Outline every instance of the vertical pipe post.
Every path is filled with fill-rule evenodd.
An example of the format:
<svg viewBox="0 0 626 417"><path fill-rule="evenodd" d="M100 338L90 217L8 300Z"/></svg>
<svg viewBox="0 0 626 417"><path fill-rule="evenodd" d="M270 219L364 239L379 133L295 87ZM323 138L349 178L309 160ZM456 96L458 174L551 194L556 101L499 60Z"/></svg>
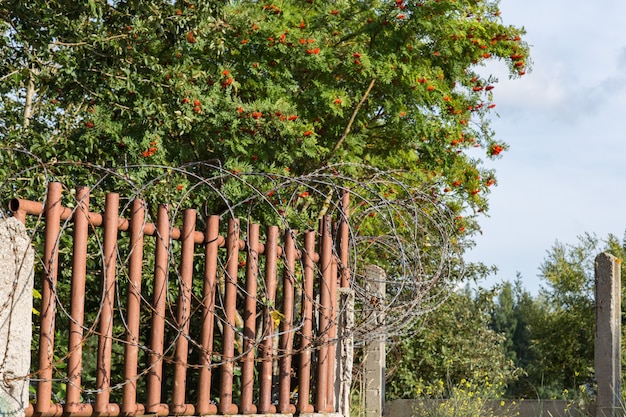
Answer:
<svg viewBox="0 0 626 417"><path fill-rule="evenodd" d="M223 348L221 372L220 401L220 412L224 414L237 414L237 407L233 402L234 357L235 332L236 320L237 277L238 271L239 237L239 220L230 218L226 240L227 255L224 298L225 306L225 322L223 328Z"/></svg>
<svg viewBox="0 0 626 417"><path fill-rule="evenodd" d="M348 225L350 196L349 192L346 190L342 196L342 214L339 220L339 233L338 252L340 264L339 263L340 271L341 281L340 288L350 288L350 274L351 274L349 266L349 223Z"/></svg>
<svg viewBox="0 0 626 417"><path fill-rule="evenodd" d="M95 413L108 413L111 382L111 358L113 319L113 314L115 297L118 225L119 195L115 193L108 193L106 197L103 221L104 234L103 241L103 261L102 294L99 329L96 385L97 390L94 408Z"/></svg>
<svg viewBox="0 0 626 417"><path fill-rule="evenodd" d="M36 413L45 413L49 410L52 396L52 388L55 322L56 306L55 297L58 269L58 241L60 233L61 207L61 183L52 182L48 184L47 194L44 206L45 226L45 237L43 261L44 265L42 292L42 306L40 328L39 367L38 374L40 379L37 389L36 403L34 408Z"/></svg>
<svg viewBox="0 0 626 417"><path fill-rule="evenodd" d="M276 408L271 405L273 378L273 347L274 325L272 315L276 297L277 279L276 274L278 250L278 228L275 226L269 226L267 232L267 238L265 248L266 263L265 274L266 302L263 315L263 340L260 347L260 352L259 356L261 361L259 374L260 386L259 403L257 409L257 413L274 413Z"/></svg>
<svg viewBox="0 0 626 417"><path fill-rule="evenodd" d="M137 412L137 378L140 317L141 297L141 281L142 275L144 227L146 208L143 200L135 199L132 204L129 226L130 251L129 262L129 274L126 321L127 325L124 367L124 377L125 383L123 391L123 400L121 409L122 413L132 414Z"/></svg>
<svg viewBox="0 0 626 417"><path fill-rule="evenodd" d="M607 253L600 253L595 260L595 271L596 323L595 346L594 354L595 358L595 372L598 388L596 406L596 414L600 417L615 417L621 415L620 411L624 409L621 400L621 285L620 262L616 257Z"/></svg>
<svg viewBox="0 0 626 417"><path fill-rule="evenodd" d="M167 292L167 283L169 264L168 260L170 243L170 233L169 210L168 205L160 205L158 209L155 258L153 308L151 328L150 361L150 370L147 376L147 396L146 413L156 414L159 410L161 405L161 391L163 359L165 319Z"/></svg>
<svg viewBox="0 0 626 417"><path fill-rule="evenodd" d="M329 403L327 395L328 393L328 361L329 327L331 316L331 298L332 260L332 248L331 221L329 216L325 216L321 219L320 230L320 258L319 262L320 272L320 282L319 287L320 295L319 318L319 331L318 336L320 340L320 347L318 351L317 383L316 392L316 411L321 412L327 412Z"/></svg>
<svg viewBox="0 0 626 417"><path fill-rule="evenodd" d="M79 409L81 386L83 332L85 300L86 270L87 246L89 226L89 187L77 187L76 194L76 207L73 213L74 233L73 239L72 272L70 306L71 316L68 343L68 359L66 401L64 408L65 413L75 412Z"/></svg>
<svg viewBox="0 0 626 417"><path fill-rule="evenodd" d="M174 384L172 398L172 408L169 410L175 414L181 414L185 413L186 384L188 351L188 342L191 312L192 281L193 273L193 261L195 245L194 241L194 237L196 222L196 211L192 209L186 209L183 213L183 225L181 237L182 244L181 253L181 259L179 285L179 290L177 318L178 336L176 340L174 371Z"/></svg>
<svg viewBox="0 0 626 417"><path fill-rule="evenodd" d="M279 394L277 411L280 413L295 413L295 407L290 403L291 385L291 374L293 339L294 294L295 283L294 282L296 249L294 238L295 240L296 230L286 230L284 236L284 249L285 263L283 273L283 310L280 325L281 336L279 350L280 354L279 377Z"/></svg>
<svg viewBox="0 0 626 417"><path fill-rule="evenodd" d="M350 204L350 196L349 189L344 189L342 196L342 208L338 222L338 238L337 247L340 281L339 288L336 292L338 298L336 311L338 315L337 320L337 355L335 386L336 410L345 417L349 417L350 411L354 345L353 341L354 317L354 291L350 288L351 278L351 271L349 265L350 232L349 228Z"/></svg>
<svg viewBox="0 0 626 417"><path fill-rule="evenodd" d="M242 368L242 382L240 406L240 413L245 414L252 414L256 413L256 407L252 404L253 398L254 371L255 357L256 327L257 291L259 243L259 224L250 224L248 228L247 243L246 280L246 297L245 308L243 318L244 322L243 339L243 350L244 354Z"/></svg>
<svg viewBox="0 0 626 417"><path fill-rule="evenodd" d="M198 387L198 396L197 411L199 415L214 414L217 412L216 406L211 403L211 367L213 346L215 311L215 293L216 289L219 241L219 216L213 215L208 218L208 224L205 234L205 261L204 272L201 346L200 369Z"/></svg>
<svg viewBox="0 0 626 417"><path fill-rule="evenodd" d="M307 231L304 237L304 251L302 255L303 269L303 282L302 318L303 322L300 357L299 384L299 391L297 407L298 413L311 413L315 410L309 402L311 378L311 353L312 339L313 317L313 304L315 272L315 232Z"/></svg>

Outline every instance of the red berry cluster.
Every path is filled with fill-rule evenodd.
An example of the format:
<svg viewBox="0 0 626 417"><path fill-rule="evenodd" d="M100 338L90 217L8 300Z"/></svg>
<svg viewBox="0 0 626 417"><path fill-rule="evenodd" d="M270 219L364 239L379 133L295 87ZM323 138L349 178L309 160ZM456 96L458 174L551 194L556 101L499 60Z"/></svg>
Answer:
<svg viewBox="0 0 626 417"><path fill-rule="evenodd" d="M154 155L158 149L157 146L156 148L157 143L156 141L152 141L151 143L150 141L150 146L148 149L148 150L142 152L142 156L145 158L150 157Z"/></svg>

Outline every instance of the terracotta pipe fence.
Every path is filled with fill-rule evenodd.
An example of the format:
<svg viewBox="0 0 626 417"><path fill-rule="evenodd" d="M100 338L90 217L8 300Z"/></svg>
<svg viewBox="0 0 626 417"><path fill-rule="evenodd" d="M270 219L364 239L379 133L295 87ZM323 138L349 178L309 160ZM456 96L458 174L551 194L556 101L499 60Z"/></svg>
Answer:
<svg viewBox="0 0 626 417"><path fill-rule="evenodd" d="M337 339L337 287L349 285L347 225L345 215L335 225L328 215L321 219L319 231L298 232L291 230L211 216L203 220L207 230L196 230L200 219L194 209L183 210L180 222L166 204L156 208L156 222L150 222L150 210L142 200L135 200L120 208L120 196L108 193L102 214L90 211L95 204L88 188L79 187L73 195L63 194L61 183L50 183L44 203L14 198L8 205L15 217L27 224L38 216L44 219L45 233L41 247L40 317L35 327L40 334L34 339L37 361L33 365L32 381L37 382L34 403L27 410L27 416L53 416L212 415L335 412L335 363ZM341 203L347 212L348 196Z"/></svg>

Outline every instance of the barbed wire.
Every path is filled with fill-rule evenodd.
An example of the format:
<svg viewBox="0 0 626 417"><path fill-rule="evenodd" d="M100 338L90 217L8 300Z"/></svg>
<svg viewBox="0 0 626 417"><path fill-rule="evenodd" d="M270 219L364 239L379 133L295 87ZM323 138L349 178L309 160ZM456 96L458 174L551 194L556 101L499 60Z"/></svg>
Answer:
<svg viewBox="0 0 626 417"><path fill-rule="evenodd" d="M348 265L338 265L351 271L349 284L354 293L355 326L350 335L358 346L375 339L397 340L415 330L421 318L445 300L451 285L463 276L463 238L457 223L457 217L435 183L425 183L403 171L385 171L359 164L334 164L300 176L286 172L239 172L230 170L215 162L190 163L179 166L142 165L111 168L82 162L64 161L45 162L26 150L10 149L28 156L35 163L10 172L0 183L0 195L3 201L16 197L43 200L47 182L60 181L65 188L63 204L74 211L80 206L72 185L89 186L92 195L90 211L102 209L105 193L115 192L121 195L120 218L128 217L135 199L145 201L148 208L144 224L156 223L156 205L168 204L172 228L180 224L183 211L189 208L197 209L200 229L205 226L210 215L219 215L221 219L239 218L242 223L241 230L244 235L249 224L275 225L293 235L298 255L305 252L297 231L315 230L322 215L328 215L347 224L349 240ZM72 316L69 306L69 265L64 264L55 291L57 327L72 322L83 326L83 350L93 350L100 316L104 289L97 295L89 287L86 302L98 309L86 315L84 323L77 322ZM165 323L168 341L163 350L163 361L174 363L176 341L181 337L188 338L194 359L204 347L191 333L197 333L197 317L204 306L200 287L193 285L190 317L191 331L186 335L176 317L177 300L173 293L168 295ZM120 347L128 344L123 335L129 330L124 313L129 280L128 261L133 249L119 246L117 250L115 295L117 315L113 338ZM227 280L226 258L220 255L215 306L216 328L222 333L227 325L236 333L236 354L228 361L239 362L249 351L243 349L242 319L240 312L234 325L225 319L224 286ZM263 311L279 311L260 274L256 294L247 293L244 279L237 280L237 297L240 302L251 296L257 303L257 325L261 321ZM88 278L96 283L104 265L101 231L91 228ZM170 265L168 288L177 293L185 284L181 277L178 262L180 249L178 244L168 244ZM62 223L58 244L59 262L68 262L71 256L63 246L69 238L74 226L69 218ZM302 278L304 268L301 256L292 274L296 295L296 309L301 308L305 294ZM157 313L150 298L154 296L148 284L141 290L142 320ZM42 218L32 218L27 224L33 246L42 243ZM262 333L259 324L254 342L247 349L256 349L268 337L279 338L283 332L278 328L271 335ZM368 265L376 265L384 271L374 286L367 274ZM71 353L61 346L55 356L55 364L60 366ZM304 321L299 318L288 331L301 338ZM136 344L144 359L153 353L145 340ZM212 352L211 367L220 367L224 362L216 352ZM273 358L297 353L297 346L291 352L280 352L274 342ZM153 255L155 243L144 243L148 259ZM327 339L314 341L312 349L335 341ZM58 369L56 381L73 383ZM89 397L99 391L82 387L82 396ZM348 192L350 197L350 207L343 206L341 197ZM144 377L151 369L147 363L137 374ZM146 270L142 279L150 283L152 271ZM309 300L319 310L321 302L315 297ZM260 272L266 261L259 255L258 266ZM130 381L122 381L110 389L117 390ZM38 251L37 269L41 270L43 261ZM282 317L277 312L272 318L279 323ZM194 283L202 271L194 271ZM188 368L199 367L190 360ZM319 329L319 334L326 334L329 329ZM10 215L4 208L0 216Z"/></svg>

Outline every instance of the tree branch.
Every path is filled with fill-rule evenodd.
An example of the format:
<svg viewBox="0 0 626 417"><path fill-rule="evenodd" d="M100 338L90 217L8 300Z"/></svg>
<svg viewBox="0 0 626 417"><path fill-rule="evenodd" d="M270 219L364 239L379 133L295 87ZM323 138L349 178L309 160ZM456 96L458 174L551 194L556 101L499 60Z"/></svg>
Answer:
<svg viewBox="0 0 626 417"><path fill-rule="evenodd" d="M351 129L351 127L360 109L366 100L370 93L375 83L376 79L374 78L370 83L368 87L362 97L360 101L355 108L353 113L345 129L343 134L337 142L334 147L332 153L333 154L337 152L345 140Z"/></svg>
<svg viewBox="0 0 626 417"><path fill-rule="evenodd" d="M38 72L33 64L29 71L26 93L25 102L23 123L23 127L27 129L30 124L30 120L32 116L33 108L33 99L36 93L35 84L34 80L35 72Z"/></svg>
<svg viewBox="0 0 626 417"><path fill-rule="evenodd" d="M57 46L69 47L84 46L89 45L91 47L92 43L84 41L78 42L64 42L57 40L55 40L52 44L52 45ZM119 35L113 35L103 39L102 42L107 42L115 39L124 38L128 38L128 34L121 34Z"/></svg>

